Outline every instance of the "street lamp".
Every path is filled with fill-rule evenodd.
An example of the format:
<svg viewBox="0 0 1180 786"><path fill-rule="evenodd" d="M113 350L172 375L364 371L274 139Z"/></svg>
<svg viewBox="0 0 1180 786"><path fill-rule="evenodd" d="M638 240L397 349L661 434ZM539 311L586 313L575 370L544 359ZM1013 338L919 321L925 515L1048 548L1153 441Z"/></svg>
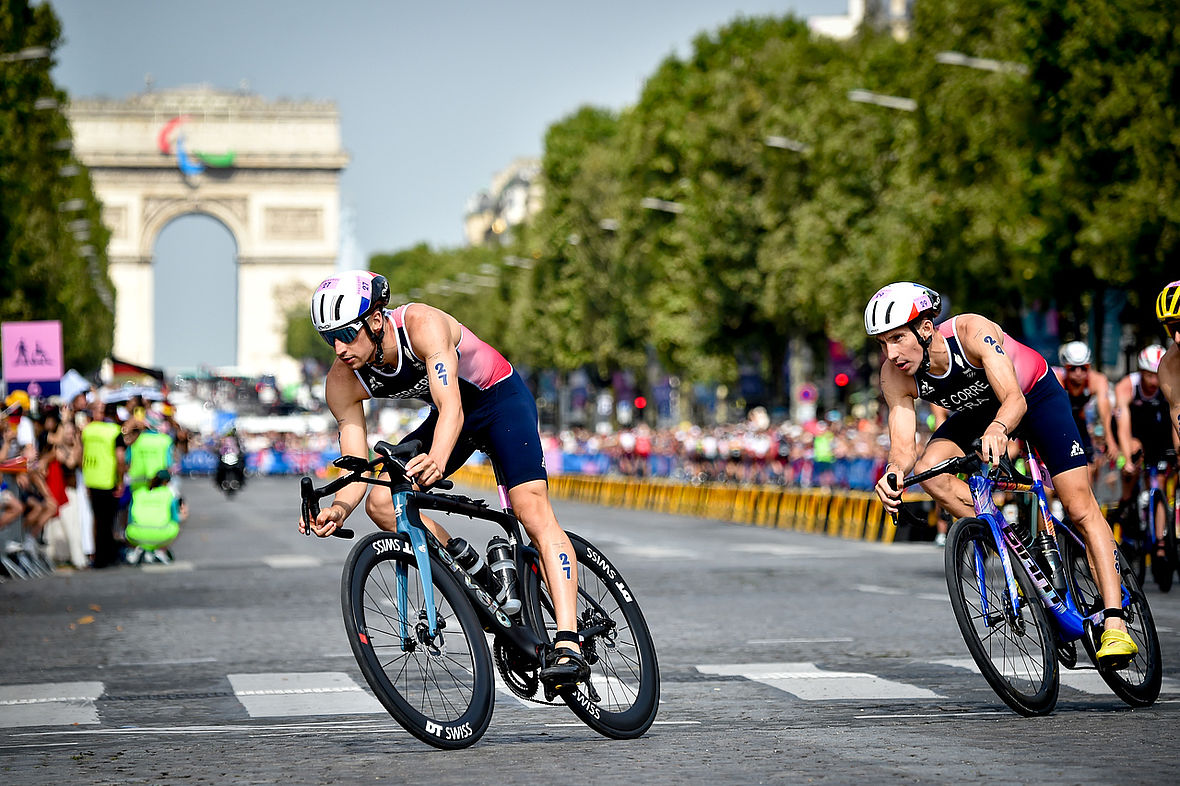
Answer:
<svg viewBox="0 0 1180 786"><path fill-rule="evenodd" d="M1028 75L1029 69L1027 65L1016 62L974 57L955 51L944 51L936 54L935 59L938 63L965 67L1001 73L1016 73L1022 75Z"/></svg>
<svg viewBox="0 0 1180 786"><path fill-rule="evenodd" d="M676 214L680 214L685 211L685 207L681 204L676 202L660 199L653 197L645 197L640 200L640 206L646 209L654 210Z"/></svg>
<svg viewBox="0 0 1180 786"><path fill-rule="evenodd" d="M902 111L911 112L916 111L918 105L916 101L912 99L880 94L861 89L855 89L848 92L848 99L855 102L868 103Z"/></svg>
<svg viewBox="0 0 1180 786"><path fill-rule="evenodd" d="M806 153L810 151L810 146L802 142L781 136L773 135L768 135L763 140L763 144L770 147L789 150L799 153Z"/></svg>
<svg viewBox="0 0 1180 786"><path fill-rule="evenodd" d="M11 62L47 59L51 53L49 47L39 46L25 48L16 52L0 54L0 62L6 63Z"/></svg>

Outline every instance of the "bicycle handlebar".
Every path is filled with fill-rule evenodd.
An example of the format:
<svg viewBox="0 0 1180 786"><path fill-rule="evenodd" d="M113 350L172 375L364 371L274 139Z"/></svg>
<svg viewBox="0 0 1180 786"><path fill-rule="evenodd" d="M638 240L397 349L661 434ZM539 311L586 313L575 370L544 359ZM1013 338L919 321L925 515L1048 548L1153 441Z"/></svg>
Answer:
<svg viewBox="0 0 1180 786"><path fill-rule="evenodd" d="M379 466L402 482L408 480L405 461L421 453L421 444L417 439L396 446L384 441L378 441L374 447L377 457L371 461L357 456L341 456L332 463L348 473L317 489L310 477L304 476L301 480L301 516L306 528L305 535L311 535L310 525L320 513L319 500L338 491L354 482L363 482L375 485L393 485L393 483L365 477L366 473L372 472ZM356 535L352 529L338 528L331 536L350 539ZM443 479L429 488L446 490L453 488L453 482Z"/></svg>

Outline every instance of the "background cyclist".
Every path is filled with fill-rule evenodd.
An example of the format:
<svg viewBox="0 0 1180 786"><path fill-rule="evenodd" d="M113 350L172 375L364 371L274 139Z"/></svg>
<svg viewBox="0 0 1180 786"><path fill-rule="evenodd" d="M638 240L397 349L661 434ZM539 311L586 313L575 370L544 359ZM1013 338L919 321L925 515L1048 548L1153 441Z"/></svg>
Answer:
<svg viewBox="0 0 1180 786"><path fill-rule="evenodd" d="M882 287L868 303L864 316L866 332L879 341L884 357L880 382L888 410L890 457L876 490L887 510L896 512L902 495L887 482L888 473L904 475L965 454L976 439L981 439L983 459L994 464L1006 451L1010 436L1027 437L1044 461L1062 504L1085 538L1107 612L1097 657L1115 668L1125 667L1139 650L1127 633L1122 615L1121 584L1116 567L1113 535L1092 493L1086 459L1065 392L1040 354L1007 336L997 324L977 314L960 314L937 327L932 323L942 304L938 293L912 282L899 282ZM956 518L975 515L968 485L956 477L941 475L921 485ZM915 401L920 397L952 412L934 433L920 459L917 454Z"/></svg>
<svg viewBox="0 0 1180 786"><path fill-rule="evenodd" d="M1168 336L1168 346L1158 365L1157 373L1159 386L1167 401L1170 409L1169 420L1173 446L1180 452L1180 279L1170 283L1163 288L1156 299L1156 316L1163 326Z"/></svg>
<svg viewBox="0 0 1180 786"><path fill-rule="evenodd" d="M388 311L389 286L385 278L367 271L348 271L326 278L311 296L311 316L316 328L337 354L325 381L325 398L339 425L341 453L368 458L369 453L363 401L372 397L421 399L431 404L431 415L403 441L418 440L428 449L408 462L407 473L423 488L434 484L461 466L478 446L488 452L503 474L513 510L540 553L546 584L554 601L557 626L554 651L547 656L539 677L550 687L557 688L585 680L590 668L580 652L576 615L577 565L573 547L558 523L549 500L535 401L518 373L505 358L444 311L416 302ZM343 488L313 522L312 530L323 538L338 528L364 497L369 485L358 483ZM394 532L398 526L389 488L373 486L365 510L380 528ZM435 522L422 518L444 545L450 536Z"/></svg>
<svg viewBox="0 0 1180 786"><path fill-rule="evenodd" d="M1091 437L1086 410L1092 400L1096 415L1095 434L1099 428L1106 441L1106 454L1115 456L1118 452L1117 438L1112 429L1111 389L1108 378L1101 372L1091 368L1092 358L1090 348L1082 341L1072 341L1060 346L1058 356L1060 365L1054 368L1054 372L1067 393L1074 419L1079 431L1090 468L1092 484L1096 477L1099 464Z"/></svg>
<svg viewBox="0 0 1180 786"><path fill-rule="evenodd" d="M1158 373L1165 350L1161 346L1154 344L1143 349L1138 356L1138 369L1120 380L1115 387L1116 401L1116 416L1120 447L1123 459L1123 488L1117 516L1125 524L1138 524L1136 494L1143 467L1165 459L1165 451L1173 446L1174 436L1168 426L1169 417L1167 400L1161 389ZM1158 541L1159 557L1166 557L1163 540ZM1164 521L1157 523L1157 538L1163 535Z"/></svg>

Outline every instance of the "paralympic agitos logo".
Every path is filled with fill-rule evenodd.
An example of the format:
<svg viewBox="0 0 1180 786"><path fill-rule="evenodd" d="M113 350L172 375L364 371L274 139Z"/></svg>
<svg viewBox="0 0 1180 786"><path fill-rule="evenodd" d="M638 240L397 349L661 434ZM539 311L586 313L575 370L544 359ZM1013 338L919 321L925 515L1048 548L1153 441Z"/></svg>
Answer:
<svg viewBox="0 0 1180 786"><path fill-rule="evenodd" d="M203 172L206 167L217 168L226 168L233 166L236 154L232 151L220 154L211 154L199 151L188 151L186 144L186 139L182 126L191 118L185 114L170 120L163 128L158 137L158 148L164 155L176 155L178 167L185 176L194 176Z"/></svg>

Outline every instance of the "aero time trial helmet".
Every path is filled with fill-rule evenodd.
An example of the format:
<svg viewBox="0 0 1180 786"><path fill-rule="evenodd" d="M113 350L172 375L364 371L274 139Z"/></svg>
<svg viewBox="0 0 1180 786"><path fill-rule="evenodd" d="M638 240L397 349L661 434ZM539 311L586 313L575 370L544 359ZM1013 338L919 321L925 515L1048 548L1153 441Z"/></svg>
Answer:
<svg viewBox="0 0 1180 786"><path fill-rule="evenodd" d="M390 295L388 282L383 276L362 270L353 270L339 273L325 279L317 288L311 298L311 315L314 326L328 344L333 346L336 339L349 344L364 327L364 318L388 305Z"/></svg>
<svg viewBox="0 0 1180 786"><path fill-rule="evenodd" d="M1078 341L1073 341L1062 345L1059 349L1059 362L1061 366L1070 367L1074 367L1087 366L1091 364L1092 357L1090 349L1084 342Z"/></svg>
<svg viewBox="0 0 1180 786"><path fill-rule="evenodd" d="M1180 320L1180 279L1166 285L1156 298L1155 311L1157 319L1162 323Z"/></svg>
<svg viewBox="0 0 1180 786"><path fill-rule="evenodd" d="M881 288L870 300L865 308L864 319L866 333L871 336L877 336L896 328L904 326L925 315L934 318L941 309L941 299L938 293L931 289L911 282L896 282Z"/></svg>
<svg viewBox="0 0 1180 786"><path fill-rule="evenodd" d="M1138 356L1138 368L1142 371L1146 371L1154 373L1158 373L1159 366L1162 358L1165 353L1165 349L1156 343L1147 347L1140 352Z"/></svg>

